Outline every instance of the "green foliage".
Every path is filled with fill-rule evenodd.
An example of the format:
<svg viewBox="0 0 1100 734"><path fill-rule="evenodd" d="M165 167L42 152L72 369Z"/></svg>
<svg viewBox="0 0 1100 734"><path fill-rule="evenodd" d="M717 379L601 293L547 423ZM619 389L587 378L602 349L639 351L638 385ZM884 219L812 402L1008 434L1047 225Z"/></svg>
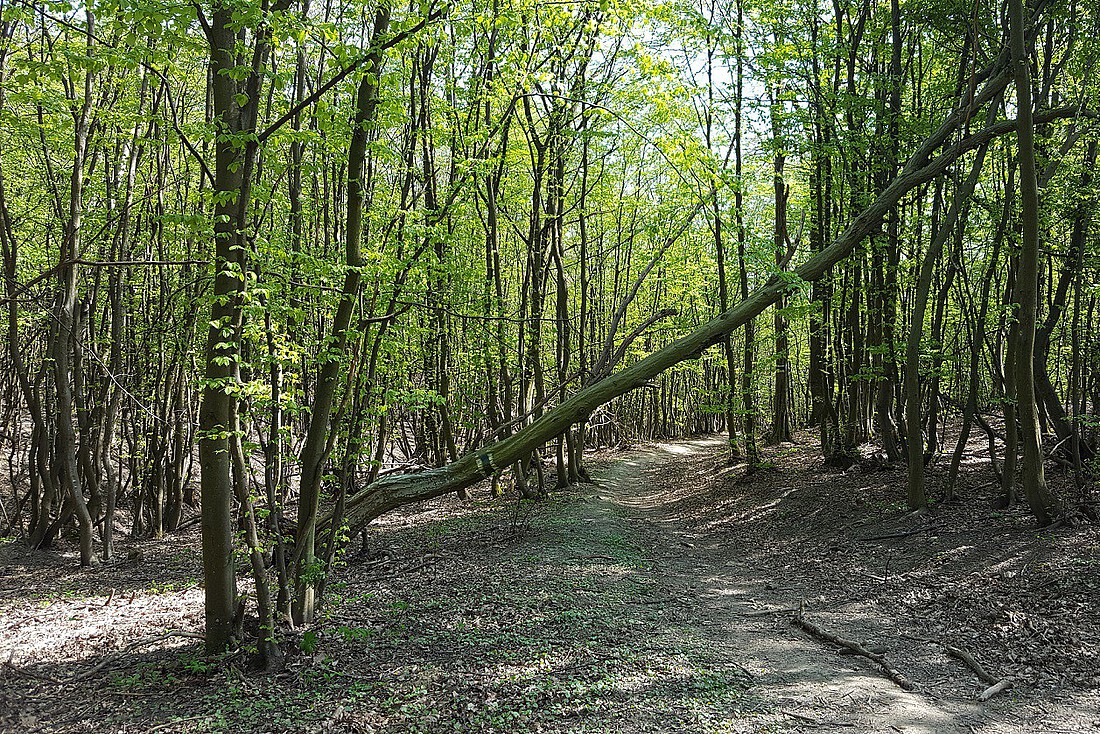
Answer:
<svg viewBox="0 0 1100 734"><path fill-rule="evenodd" d="M287 543L274 529L301 476L301 445L311 426L324 433L324 505L387 471L439 466L510 434L605 373L656 354L772 278L785 291L783 308L755 319L755 344L741 332L731 336L732 370L719 343L588 416L588 445L720 429L728 412L743 431L764 412L789 356L796 423L809 415L810 325L821 315L829 403L847 412L869 409L859 390L900 379L914 279L930 240L952 203L966 159L908 195L839 273L812 287L795 270L850 225L997 54L1001 36L997 9L954 0L900 3L902 78L891 78L893 21L888 4L630 2L472 2L428 23L429 2L396 7L379 68L364 64L373 4L279 6L246 0L166 4L106 0L88 3L4 4L0 56L5 304L12 342L0 368L15 400L10 424L55 436L58 383L76 391L78 445L97 447L87 488L104 486L102 461L116 461L119 486L136 493L135 531L156 536L180 521L195 482L194 448L240 438L263 551ZM1012 142L994 141L975 196L933 273L941 308L930 310L913 373L963 403L969 339L989 334L978 375L983 408L1006 404L1000 360L1015 317L1008 280L1016 245ZM1046 313L1065 262L1077 276L1071 304L1051 337L1050 374L1078 374L1078 392L1096 375L1091 343L1100 256L1087 226L1079 255L1071 244L1099 200L1087 151L1093 132L1064 119L1041 128ZM1036 51L1045 104L1075 104L1095 96L1097 39L1075 31L1079 20L1058 4L1043 9L1046 47ZM80 328L63 347L79 367L59 382L54 374L61 272L73 269ZM362 171L347 170L358 91L364 80L378 88ZM296 581L320 589L342 565L349 534L339 526L324 559L310 559ZM229 53L215 76L205 30L215 17L228 17ZM235 421L199 422L202 395L228 405ZM335 368L331 416L317 410L321 375ZM1088 400L1073 395L1075 426L1096 427ZM776 234L776 169L790 231ZM363 241L347 243L349 213L362 217ZM365 204L348 213L348 189L362 184ZM527 500L516 502L514 530L531 518ZM347 331L333 328L339 307L352 308ZM992 280L984 324L978 315L984 286ZM13 456L23 453L21 430L11 431ZM790 339L786 356L775 347L784 328ZM633 548L607 545L628 560Z"/></svg>
<svg viewBox="0 0 1100 734"><path fill-rule="evenodd" d="M320 644L320 636L315 630L307 630L303 632L299 641L299 647L304 654L311 655L316 651Z"/></svg>

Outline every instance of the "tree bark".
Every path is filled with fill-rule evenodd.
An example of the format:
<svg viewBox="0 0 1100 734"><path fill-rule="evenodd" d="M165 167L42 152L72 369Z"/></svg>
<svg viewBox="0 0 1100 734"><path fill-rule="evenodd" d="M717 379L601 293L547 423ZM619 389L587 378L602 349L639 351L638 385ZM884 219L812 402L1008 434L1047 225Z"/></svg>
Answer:
<svg viewBox="0 0 1100 734"><path fill-rule="evenodd" d="M921 342L924 331L924 322L931 289L933 270L940 257L944 245L954 231L965 203L974 191L984 162L987 145L981 145L978 150L967 179L957 190L948 213L935 235L924 256L916 285L906 351L906 366L904 379L905 401L906 442L908 466L908 504L911 509L923 509L928 505L924 484L924 442L922 438L920 371ZM992 123L999 104L999 97L990 107L989 122ZM932 394L929 399L937 400L939 396Z"/></svg>
<svg viewBox="0 0 1100 734"><path fill-rule="evenodd" d="M1017 373L1018 409L1023 447L1022 476L1023 491L1040 526L1050 524L1062 511L1061 502L1050 492L1045 479L1041 431L1036 400L1034 361L1038 290L1039 241L1039 202L1035 155L1031 81L1029 56L1025 47L1023 0L1009 0L1008 7L1012 64L1017 100L1017 136L1020 162L1021 238L1020 261L1016 284L1016 299L1018 306L1019 340L1014 368Z"/></svg>
<svg viewBox="0 0 1100 734"><path fill-rule="evenodd" d="M348 152L348 182L345 239L346 274L327 352L320 367L307 434L301 453L301 472L298 523L293 565L295 588L293 615L297 623L311 623L315 613L317 577L316 534L322 474L329 448L328 436L337 385L360 284L362 259L360 251L367 186L365 178L367 146L378 102L378 89L382 54L381 39L389 27L389 8L384 6L376 11L367 68L358 87L352 134Z"/></svg>

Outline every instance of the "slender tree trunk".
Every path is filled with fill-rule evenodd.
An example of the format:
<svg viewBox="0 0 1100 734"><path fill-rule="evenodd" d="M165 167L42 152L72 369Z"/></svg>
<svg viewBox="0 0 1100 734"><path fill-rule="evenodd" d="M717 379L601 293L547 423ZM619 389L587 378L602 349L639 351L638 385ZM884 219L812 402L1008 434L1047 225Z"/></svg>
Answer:
<svg viewBox="0 0 1100 734"><path fill-rule="evenodd" d="M747 299L750 293L748 275L747 250L747 234L744 218L744 186L742 140L743 131L744 72L743 5L742 0L737 0L735 106L735 126L734 137L735 175L734 210L741 300ZM746 460L751 468L760 464L760 457L756 437L756 405L754 387L755 347L755 318L751 316L744 326L743 341L743 360L740 385L743 429Z"/></svg>
<svg viewBox="0 0 1100 734"><path fill-rule="evenodd" d="M1008 367L1017 371L1018 407L1023 447L1022 478L1023 490L1032 511L1040 525L1049 525L1062 511L1061 502L1050 492L1045 479L1041 431L1035 393L1034 362L1038 291L1039 240L1039 201L1035 158L1030 63L1025 43L1023 0L1008 0L1011 51L1017 101L1017 133L1020 167L1021 237L1020 263L1016 283L1016 300L1018 304L1019 341L1015 364Z"/></svg>
<svg viewBox="0 0 1100 734"><path fill-rule="evenodd" d="M961 212L976 186L984 162L987 146L983 144L977 151L968 178L957 190L945 220L936 232L922 262L915 290L906 353L906 365L904 381L905 399L906 442L908 465L908 504L913 509L923 509L928 505L924 483L924 442L922 438L920 371L921 344L924 331L924 322L930 294L933 271L947 240L954 231ZM987 122L992 123L998 106L996 100L991 106ZM936 400L938 396L932 395L929 399Z"/></svg>
<svg viewBox="0 0 1100 734"><path fill-rule="evenodd" d="M84 75L83 100L75 115L73 164L70 176L69 205L57 271L59 289L54 312L55 325L52 352L57 425L54 448L62 493L71 503L77 517L80 540L80 562L83 567L95 563L93 545L93 521L85 499L81 474L78 464L78 443L74 422L77 418L75 409L73 355L79 348L77 307L79 270L77 262L82 256L82 226L84 187L84 168L87 151L90 117L93 103L94 75L90 68ZM87 33L89 50L92 44L93 18L90 10L87 14Z"/></svg>
<svg viewBox="0 0 1100 734"><path fill-rule="evenodd" d="M344 233L346 273L339 304L330 333L328 355L319 370L308 429L301 453L301 473L298 524L293 563L293 575L295 583L294 619L299 624L312 622L315 614L319 567L316 555L316 534L322 475L330 446L328 439L331 418L350 326L360 286L362 258L360 251L364 210L369 184L366 167L367 143L373 131L383 50L380 42L389 28L389 8L384 6L376 12L366 69L358 87L352 135L348 150L347 219Z"/></svg>
<svg viewBox="0 0 1100 734"><path fill-rule="evenodd" d="M739 459L741 454L737 435L735 406L736 388L736 361L732 338L723 339L722 348L726 367L727 381L724 397L724 411L729 451L728 461L732 463ZM719 304L720 311L726 311L729 307L729 299L726 262L727 258L722 215L717 186L714 180L718 177L713 175L710 189L711 219L711 228L716 252ZM714 105L713 56L716 48L709 44L707 52L707 93L708 97L705 119L705 140L708 152L713 153L712 129L713 125ZM735 125L740 123L740 111L738 110ZM739 127L735 132L735 136L740 136Z"/></svg>
<svg viewBox="0 0 1100 734"><path fill-rule="evenodd" d="M786 298L782 294L773 309L775 361L773 389L772 422L768 440L776 444L789 441L791 437L791 422L789 401L790 387L789 347L788 321L785 314ZM788 253L787 206L789 192L784 176L786 154L784 136L782 131L781 106L776 90L769 90L772 97L770 113L774 149L773 154L773 187L775 212L773 235L774 258L777 268L783 269L793 252Z"/></svg>

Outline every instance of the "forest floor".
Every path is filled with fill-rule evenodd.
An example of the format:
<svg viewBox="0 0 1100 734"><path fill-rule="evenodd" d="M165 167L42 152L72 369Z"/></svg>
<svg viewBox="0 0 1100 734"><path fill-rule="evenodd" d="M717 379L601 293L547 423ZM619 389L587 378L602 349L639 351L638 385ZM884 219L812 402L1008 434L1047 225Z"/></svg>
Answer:
<svg viewBox="0 0 1100 734"><path fill-rule="evenodd" d="M1093 527L1038 532L1023 509L992 511L985 467L975 465L960 490L964 503L936 506L928 518L911 517L904 509L904 469L837 472L822 469L810 434L765 452L770 467L751 473L721 463L722 441L704 439L643 447L593 460L597 481L539 502L489 499L484 488L469 503L447 498L390 514L372 525L365 553L349 555L333 581L323 623L299 636L298 651L274 677L250 672L243 657L229 665L207 662L194 635L202 629L200 566L195 528L158 540L123 543L118 562L81 572L71 553L35 554L12 542L0 548L0 731L53 732L655 732L1100 732L1100 530ZM819 627L879 650L916 688L903 691L866 658L845 655L790 623L798 606ZM975 699L987 685L943 650L948 644L970 651L995 676L1013 676L1015 687L981 704Z"/></svg>

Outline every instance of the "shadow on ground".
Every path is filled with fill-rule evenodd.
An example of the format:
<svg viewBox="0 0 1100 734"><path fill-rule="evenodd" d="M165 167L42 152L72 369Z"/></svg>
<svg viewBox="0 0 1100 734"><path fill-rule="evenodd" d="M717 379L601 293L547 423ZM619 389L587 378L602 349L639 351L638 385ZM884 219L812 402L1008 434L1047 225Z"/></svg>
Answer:
<svg viewBox="0 0 1100 734"><path fill-rule="evenodd" d="M297 651L282 674L264 677L248 672L245 655L219 666L203 658L195 639L158 636L169 630L197 631L201 625L201 590L188 585L197 571L191 537L153 546L153 563L167 563L170 588L152 588L140 565L84 572L6 554L3 590L34 582L39 597L0 600L0 653L9 663L0 682L0 729L16 731L449 732L742 732L825 731L978 732L1081 731L1097 724L1095 630L1087 610L1097 594L1074 564L1097 562L1095 532L1037 536L1021 513L994 518L970 505L938 511L932 529L893 539L864 540L913 526L899 506L898 473L827 474L815 466L812 447L793 444L769 449L769 459L782 468L745 474L720 462L721 443L709 439L642 448L603 462L592 484L542 502L444 499L388 516L371 528L367 556L350 555L334 578L323 624L294 636ZM815 622L847 637L887 647L887 657L919 686L911 693L897 688L864 659L845 656L791 626L791 610L803 602ZM942 654L945 642L968 648L1000 675L1016 675L1017 688L985 705L972 700L982 686L969 671ZM105 604L103 575L119 590Z"/></svg>

